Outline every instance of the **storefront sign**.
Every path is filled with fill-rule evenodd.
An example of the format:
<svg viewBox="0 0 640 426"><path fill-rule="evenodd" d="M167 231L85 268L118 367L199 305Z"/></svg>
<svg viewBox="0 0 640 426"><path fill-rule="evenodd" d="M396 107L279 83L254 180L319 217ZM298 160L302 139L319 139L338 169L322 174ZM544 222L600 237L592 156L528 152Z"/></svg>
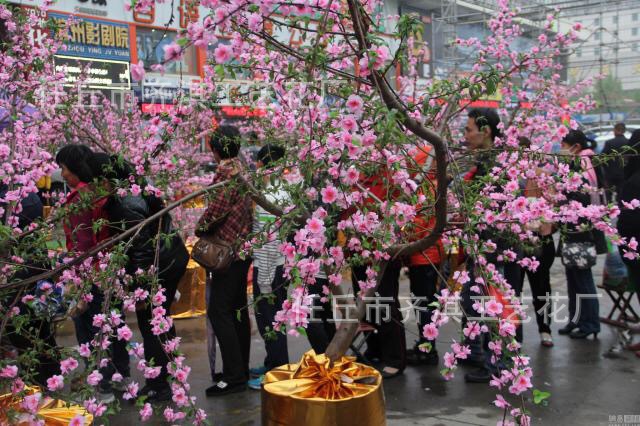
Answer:
<svg viewBox="0 0 640 426"><path fill-rule="evenodd" d="M248 106L235 107L233 106L222 106L221 109L222 113L227 117L231 118L236 117L262 117L266 116L267 111L263 108L252 108Z"/></svg>
<svg viewBox="0 0 640 426"><path fill-rule="evenodd" d="M198 85L200 80L196 77L181 78L178 76L174 77L162 76L146 76L139 86L134 87L134 91L139 101L144 105L158 105L162 106L173 105L180 95L188 96L191 92L192 85ZM152 108L148 106L145 108Z"/></svg>
<svg viewBox="0 0 640 426"><path fill-rule="evenodd" d="M105 0L77 0L81 3L89 3L96 5L100 5L107 6L107 1Z"/></svg>
<svg viewBox="0 0 640 426"><path fill-rule="evenodd" d="M90 58L82 58L62 56L56 56L55 59L56 72L63 72L65 76L65 86L72 86L81 79L84 72L86 76L83 86L91 89L110 90L130 90L130 71L128 62L108 61L97 60Z"/></svg>
<svg viewBox="0 0 640 426"><path fill-rule="evenodd" d="M75 18L77 22L73 23L69 29L69 39L65 44L66 46L65 55L100 59L130 61L129 30L128 25L124 24L105 21L87 18ZM61 14L51 13L48 15L55 20L63 28L70 16Z"/></svg>
<svg viewBox="0 0 640 426"><path fill-rule="evenodd" d="M168 113L174 110L177 107L173 104L147 104L143 103L141 106L141 110L143 113L155 115L155 114Z"/></svg>

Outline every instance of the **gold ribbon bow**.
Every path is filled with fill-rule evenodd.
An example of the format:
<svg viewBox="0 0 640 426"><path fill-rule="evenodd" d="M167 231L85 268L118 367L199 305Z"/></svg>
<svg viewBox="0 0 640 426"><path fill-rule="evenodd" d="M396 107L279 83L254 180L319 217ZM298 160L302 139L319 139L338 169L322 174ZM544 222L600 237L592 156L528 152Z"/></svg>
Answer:
<svg viewBox="0 0 640 426"><path fill-rule="evenodd" d="M266 391L278 394L287 394L294 397L305 398L318 398L328 400L340 400L365 395L379 387L380 381L380 375L375 369L355 362L355 357L343 357L331 366L329 358L322 354L318 355L312 350L303 355L300 363L285 365L272 370L266 374L264 382Z"/></svg>
<svg viewBox="0 0 640 426"><path fill-rule="evenodd" d="M41 418L45 421L45 425L50 426L66 426L76 415L80 415L84 416L85 426L93 424L93 416L87 412L83 407L69 403L65 401L54 399L47 397L43 397L39 404L37 414ZM20 414L22 411L20 404L22 400L10 392L9 394L0 395L0 424L8 424L7 414L11 410L15 410L18 417L12 420L12 424L19 426L27 425L32 423L21 420ZM29 395L40 392L40 388L26 386L28 396Z"/></svg>
<svg viewBox="0 0 640 426"><path fill-rule="evenodd" d="M324 354L316 355L313 350L304 354L299 363L285 365L272 370L266 374L262 393L262 426L324 426L328 425L341 426L354 424L354 419L358 419L358 424L370 426L386 426L385 407L381 375L375 369L356 363L354 357L344 357L332 364Z"/></svg>

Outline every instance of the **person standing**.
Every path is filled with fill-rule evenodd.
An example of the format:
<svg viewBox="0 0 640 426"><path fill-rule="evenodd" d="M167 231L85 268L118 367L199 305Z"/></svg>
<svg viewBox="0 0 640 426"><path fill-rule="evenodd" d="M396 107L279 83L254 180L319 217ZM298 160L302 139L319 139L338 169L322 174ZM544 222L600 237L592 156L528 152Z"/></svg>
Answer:
<svg viewBox="0 0 640 426"><path fill-rule="evenodd" d="M189 254L182 239L175 231L169 214L165 214L158 219L150 222L141 228L128 244L125 270L131 277L137 277L136 271L147 271L156 266L158 288L152 288L147 281L134 279L130 286L131 290L141 287L150 292L162 287L164 298L161 306L165 311L165 317L169 316L179 282L185 272L189 259ZM159 376L147 379L139 395L146 395L149 402L170 401L172 393L168 380L167 364L171 361L162 344L176 337L174 324L164 333L154 335L153 324L153 310L157 308L148 302L139 302L136 306L137 323L143 338L144 355L148 366L161 367ZM163 209L164 203L158 198L152 195L131 195L110 195L104 205L111 233L115 236L141 223ZM133 175L133 170L128 164L119 162L117 158L111 158L106 154L100 153L93 155L89 162L97 180L106 186L109 193L113 192L112 182L122 182L129 186L129 177ZM117 341L112 342L115 367L127 378L129 371L128 364L129 358L126 354L126 366L121 366L118 353L122 344Z"/></svg>
<svg viewBox="0 0 640 426"><path fill-rule="evenodd" d="M289 363L287 340L287 336L280 332L273 332L273 324L277 312L282 309L282 305L287 298L287 281L283 276L284 257L279 248L281 242L276 235L278 230L273 227L276 221L276 217L257 204L255 214L253 226L253 233L265 236L265 241L260 247L253 250L253 294L255 302L255 316L259 331L265 342L266 355L263 366L250 370L251 374L258 376L248 381L248 386L252 389L259 390L266 372L279 366ZM284 149L274 145L265 145L257 153L257 169L265 172L263 176L266 187L263 195L270 202L281 205L289 201L289 196L283 189L278 188L279 184L277 178L272 185L269 170L278 160L284 157Z"/></svg>
<svg viewBox="0 0 640 426"><path fill-rule="evenodd" d="M624 176L624 171L625 163L624 159L622 156L609 160L604 167L604 175L606 188L610 191L615 191L619 196ZM629 143L628 139L625 137L626 127L624 123L620 122L614 126L614 138L606 141L603 149L601 152L602 155L610 155L623 150Z"/></svg>
<svg viewBox="0 0 640 426"><path fill-rule="evenodd" d="M424 326L430 323L433 309L428 306L437 300L439 276L439 267L444 256L444 248L440 238L434 245L422 251L410 255L407 260L410 284L410 291L412 295L412 303L416 308L416 314L418 333L418 337L413 347L407 349L407 363L411 365L437 365L439 361L435 340L430 341L423 336ZM435 187L435 177L433 172L435 165L430 155L431 147L427 145L417 148L413 156L416 168L409 173L416 182L428 179L431 196ZM431 216L427 216L425 212L414 216L412 232L408 239L414 241L426 237L434 227L435 219ZM420 348L428 342L431 348L427 351ZM419 205L415 210L422 211Z"/></svg>
<svg viewBox="0 0 640 426"><path fill-rule="evenodd" d="M246 390L249 377L250 325L247 307L247 275L251 262L250 258L239 258L238 253L241 244L248 238L253 223L252 204L250 197L241 191L238 176L243 168L238 157L240 149L240 132L235 126L223 125L218 127L208 143L214 158L219 165L212 183L226 182L225 187L215 192L196 228L196 236L213 235L235 246L235 259L225 271L207 271L210 277L210 296L207 314L212 324L219 344L223 365L222 379L206 390L206 396L218 396Z"/></svg>
<svg viewBox="0 0 640 426"><path fill-rule="evenodd" d="M406 366L406 344L405 331L398 297L399 293L399 277L402 264L398 261L389 261L384 270L374 297L372 295L372 301L368 301L367 321L375 326L378 332L368 336L365 356L375 363L377 359L380 365L379 370L383 378L390 379L402 375ZM372 194L362 202L372 211L380 206L376 205L376 200L391 200L396 196L391 186L390 172L385 168L381 168L377 173L370 176L364 176L361 181L363 186ZM352 286L355 297L360 297L361 283L367 282L367 269L374 265L368 264L352 267ZM350 213L350 209L342 213L343 217Z"/></svg>
<svg viewBox="0 0 640 426"><path fill-rule="evenodd" d="M47 386L47 379L60 373L59 363L50 352L57 352L58 346L55 339L54 327L48 313L39 312L33 309L23 302L15 299L20 296L20 291L8 291L0 301L1 306L11 306L15 301L20 313L28 313L29 317L20 330L16 328L12 321L7 322L6 335L10 343L22 354L40 349L36 364L23 364L22 368L31 372L36 383L43 387ZM24 231L33 223L43 219L43 205L36 193L31 193L19 201L20 208L13 211L18 218L18 226ZM10 277L7 282L13 282L30 278L45 270L49 270L51 266L42 261L26 257L24 266ZM9 189L8 185L0 184L0 199L4 198ZM35 293L38 284L30 286L26 293ZM9 257L9 250L0 252L0 257ZM0 208L6 208L7 202L1 201ZM34 330L30 334L27 330Z"/></svg>
<svg viewBox="0 0 640 426"><path fill-rule="evenodd" d="M474 108L469 111L468 118L464 131L464 136L470 150L476 153L476 162L465 176L464 180L470 183L477 182L489 173L494 162L491 152L495 139L501 136L499 115L495 110L487 108ZM471 350L471 354L467 363L479 367L476 371L465 374L465 381L475 383L489 383L492 375L498 372L498 363L491 363L492 352L489 348L490 334L486 332L472 340L467 340ZM521 273L520 266L515 262L499 262L496 254L508 249L518 251L509 244L508 240L495 233L491 227L480 233L480 243L490 240L497 245L496 250L492 253L485 255L487 261L494 264L497 269L519 297L521 292ZM478 267L474 258L470 256L467 261L467 271L470 278L463 286L460 294L462 307L466 317L480 317L473 307L478 295L471 290L476 285L475 280ZM520 324L517 328L516 340L522 341L522 328Z"/></svg>
<svg viewBox="0 0 640 426"><path fill-rule="evenodd" d="M617 226L619 234L629 241L634 237L636 241L640 241L640 212L636 209L628 209L624 207L623 202L628 203L635 199L640 201L640 155L636 154L628 157L624 171L624 179L621 185L621 190L618 195L621 212L618 221ZM640 259L630 259L625 256L625 250L623 246L619 248L622 259L627 267L629 283L634 287L640 303ZM640 146L640 130L634 130L629 141L629 145L637 151ZM629 350L635 351L636 355L640 358L640 342L628 346Z"/></svg>
<svg viewBox="0 0 640 426"><path fill-rule="evenodd" d="M570 321L566 326L559 330L560 335L569 335L573 338L583 339L593 334L596 339L600 330L599 311L599 303L591 268L595 264L596 258L595 237L592 230L584 230L582 225L587 225L586 221L582 220L575 224L569 224L561 230L561 235L559 251L562 256L567 280ZM570 130L568 134L564 137L561 146L561 153L571 159L570 167L574 172L582 174L584 183L589 185L593 188L597 188L597 181L589 157L584 155L584 151L592 150L592 141L588 140L581 130ZM590 194L578 191L567 194L568 202L575 201L585 206L592 204ZM570 257L577 260L569 261Z"/></svg>
<svg viewBox="0 0 640 426"><path fill-rule="evenodd" d="M101 220L107 220L108 216L104 209L106 198L97 198L91 185L94 178L92 168L89 164L94 154L88 146L77 144L69 144L60 149L56 156L56 162L61 167L63 180L71 190L67 196L63 206L66 210L66 214L63 220L63 227L67 252L71 255L78 255L92 249L100 242L110 237L106 226L99 227L98 231L94 231L94 223ZM93 317L103 312L104 294L97 284L93 284L90 291L92 299L88 303L81 298L71 312L77 340L79 344L91 343L99 330L93 324ZM129 377L129 357L123 342L115 340L111 349L113 353L112 359L118 370L124 377ZM109 403L115 399L109 379L104 374L98 390L99 396L102 402Z"/></svg>
<svg viewBox="0 0 640 426"><path fill-rule="evenodd" d="M553 239L554 227L552 223L541 222L536 228L532 230L537 241L533 247L524 247L524 256L534 256L541 262L535 271L525 267L521 268L521 280L520 289L524 288L524 278L528 278L531 289L536 320L540 337L541 345L549 348L554 346L550 328L552 310L551 293L550 270L555 260L556 252L555 244ZM521 186L525 196L531 199L542 198L544 193L537 185L534 179L523 180ZM520 137L520 146L526 150L530 147L530 140L525 137Z"/></svg>

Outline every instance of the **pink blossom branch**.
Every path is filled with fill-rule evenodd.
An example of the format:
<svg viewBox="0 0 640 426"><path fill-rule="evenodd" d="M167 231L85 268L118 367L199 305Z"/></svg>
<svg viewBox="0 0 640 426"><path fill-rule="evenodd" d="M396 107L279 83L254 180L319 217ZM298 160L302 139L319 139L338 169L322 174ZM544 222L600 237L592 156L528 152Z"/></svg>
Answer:
<svg viewBox="0 0 640 426"><path fill-rule="evenodd" d="M102 242L93 248L81 254L70 261L48 272L39 274L24 280L0 286L0 290L5 290L23 287L51 277L60 273L65 270L82 263L85 259L89 258L138 232L142 228L155 220L160 218L165 214L183 204L201 195L214 189L218 189L225 185L228 181L222 181L194 192L170 204L161 210L122 233Z"/></svg>

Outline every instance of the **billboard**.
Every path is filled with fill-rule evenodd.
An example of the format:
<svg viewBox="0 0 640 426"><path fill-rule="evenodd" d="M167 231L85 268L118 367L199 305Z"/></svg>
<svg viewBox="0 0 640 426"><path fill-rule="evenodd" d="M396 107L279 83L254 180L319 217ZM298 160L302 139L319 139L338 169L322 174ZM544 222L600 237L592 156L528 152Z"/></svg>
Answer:
<svg viewBox="0 0 640 426"><path fill-rule="evenodd" d="M74 21L68 29L68 38L65 44L66 48L63 55L110 60L130 61L129 28L126 24L81 17L76 17ZM56 22L60 28L64 28L70 16L57 13L49 13L48 16Z"/></svg>
<svg viewBox="0 0 640 426"><path fill-rule="evenodd" d="M55 56L55 64L56 72L63 72L65 77L65 86L72 86L79 81L84 72L86 76L83 86L91 89L110 90L130 90L130 71L128 62L97 60L90 58L83 58L68 56Z"/></svg>

